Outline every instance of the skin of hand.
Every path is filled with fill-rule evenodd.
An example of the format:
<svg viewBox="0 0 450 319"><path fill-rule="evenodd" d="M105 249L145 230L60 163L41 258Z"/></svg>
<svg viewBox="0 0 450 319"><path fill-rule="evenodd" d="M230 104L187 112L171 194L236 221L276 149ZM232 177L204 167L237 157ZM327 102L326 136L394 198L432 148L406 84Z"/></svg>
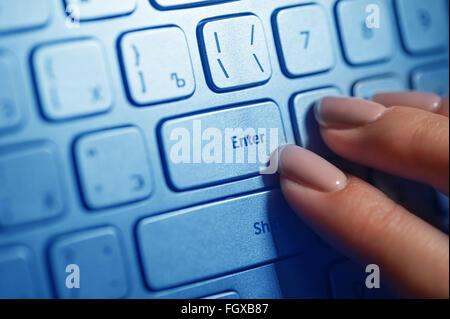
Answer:
<svg viewBox="0 0 450 319"><path fill-rule="evenodd" d="M449 298L449 236L435 228L397 204L380 191L359 178L346 174L316 154L294 145L287 145L280 150L279 159L280 184L284 195L295 212L325 239L349 256L361 262L378 264L381 272L406 296L417 298ZM375 95L371 101L354 98L326 97L316 103L314 111L325 143L338 155L351 161L415 181L428 184L447 195L449 190L449 100L432 94L415 92L394 92Z"/></svg>

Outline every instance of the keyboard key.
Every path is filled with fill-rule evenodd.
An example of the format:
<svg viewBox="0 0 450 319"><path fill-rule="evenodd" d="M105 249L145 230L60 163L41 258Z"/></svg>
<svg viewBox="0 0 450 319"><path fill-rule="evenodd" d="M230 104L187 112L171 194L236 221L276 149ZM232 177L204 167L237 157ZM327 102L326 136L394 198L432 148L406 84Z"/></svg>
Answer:
<svg viewBox="0 0 450 319"><path fill-rule="evenodd" d="M18 100L19 88L16 77L18 72L16 61L10 55L0 51L0 132L13 128L19 125L22 115Z"/></svg>
<svg viewBox="0 0 450 319"><path fill-rule="evenodd" d="M39 47L33 56L33 60L36 77L36 84L38 88L43 113L49 120L61 120L90 115L107 111L112 106L112 96L105 58L100 44L94 40L82 40Z"/></svg>
<svg viewBox="0 0 450 319"><path fill-rule="evenodd" d="M72 234L64 235L57 239L51 247L50 254L51 264L57 293L60 298L101 299L121 298L125 296L127 292L127 278L122 249L116 229L112 227L103 227L98 229L83 231Z"/></svg>
<svg viewBox="0 0 450 319"><path fill-rule="evenodd" d="M90 209L99 209L144 199L150 195L152 188L152 182L145 143L139 130L133 127L128 127L89 134L81 137L75 144L75 153L77 165L85 202Z"/></svg>
<svg viewBox="0 0 450 319"><path fill-rule="evenodd" d="M396 0L396 5L403 43L406 49L409 53L416 54L426 53L437 50L444 49L448 40L448 35L445 31L448 27L447 19L448 15L448 8L444 1L438 0L429 1L417 0Z"/></svg>
<svg viewBox="0 0 450 319"><path fill-rule="evenodd" d="M65 0L66 4L66 9L70 7L74 9L74 13L76 12L81 21L86 21L117 16L124 15L131 13L135 10L136 6L136 0L69 0Z"/></svg>
<svg viewBox="0 0 450 319"><path fill-rule="evenodd" d="M123 62L127 80L129 93L135 104L142 105L160 103L189 97L195 92L195 83L189 50L184 33L179 27L168 27L132 32L125 34L122 38L120 43Z"/></svg>
<svg viewBox="0 0 450 319"><path fill-rule="evenodd" d="M213 4L217 4L217 3L230 1L232 0L150 0L157 8L162 10L171 9L176 9L185 7L196 6L208 5Z"/></svg>
<svg viewBox="0 0 450 319"><path fill-rule="evenodd" d="M449 71L448 67L436 67L432 66L430 67L426 67L420 68L412 72L412 85L414 90L415 90L433 93L440 95L449 95Z"/></svg>
<svg viewBox="0 0 450 319"><path fill-rule="evenodd" d="M296 136L297 142L304 147L317 152L320 153L323 147L323 144L317 123L314 116L313 109L314 103L324 96L339 96L343 94L336 88L325 88L316 90L299 93L294 98L291 108L293 115L292 117L294 122L294 131Z"/></svg>
<svg viewBox="0 0 450 319"><path fill-rule="evenodd" d="M251 195L239 198L179 211L142 220L137 227L137 237L147 284L151 289L159 290L194 282L233 272L259 264L269 262L275 259L289 256L308 249L314 249L316 238L289 208L282 198L279 191Z"/></svg>
<svg viewBox="0 0 450 319"><path fill-rule="evenodd" d="M258 175L260 171L266 164L266 158L260 154L269 156L278 146L285 143L284 129L278 107L274 102L264 102L257 104L237 107L170 120L163 123L161 130L161 136L165 158L171 184L176 190L185 190L217 184Z"/></svg>
<svg viewBox="0 0 450 319"><path fill-rule="evenodd" d="M377 5L378 11L373 11L372 15L378 13L379 25L374 25L368 24L370 16L366 10L368 3L363 1L341 0L337 5L337 17L343 46L346 59L350 64L357 65L378 62L389 59L393 54L394 49L393 40L393 35L394 31L391 19L391 13L385 1L381 0L375 0L370 2L371 5Z"/></svg>
<svg viewBox="0 0 450 319"><path fill-rule="evenodd" d="M50 0L43 0L39 1L33 0L20 0L8 1L2 0L0 3L0 34L5 33L30 29L44 26L50 20Z"/></svg>
<svg viewBox="0 0 450 319"><path fill-rule="evenodd" d="M246 15L237 17L220 19L207 22L201 26L200 37L202 52L204 58L208 63L204 65L206 75L212 90L220 92L241 89L262 84L266 82L270 79L272 72L263 26L259 18L253 15Z"/></svg>
<svg viewBox="0 0 450 319"><path fill-rule="evenodd" d="M290 77L300 76L325 71L333 67L335 62L328 19L323 8L318 5L305 5L281 10L276 14L276 30L279 49L282 51L280 55L284 72Z"/></svg>
<svg viewBox="0 0 450 319"><path fill-rule="evenodd" d="M18 225L38 221L55 217L61 214L63 209L63 195L59 169L55 158L56 156L52 145L48 143L38 143L34 144L25 144L21 146L0 149L0 228Z"/></svg>
<svg viewBox="0 0 450 319"><path fill-rule="evenodd" d="M226 292L210 296L203 298L204 299L240 299L240 296L234 291L228 291L230 292Z"/></svg>
<svg viewBox="0 0 450 319"><path fill-rule="evenodd" d="M405 83L399 78L395 76L388 76L386 77L380 77L363 80L359 81L354 85L353 90L353 94L354 96L366 99L370 99L376 94L384 92L403 91L408 89Z"/></svg>
<svg viewBox="0 0 450 319"><path fill-rule="evenodd" d="M30 299L37 298L37 291L34 280L34 276L32 270L34 265L32 263L31 253L28 248L21 246L13 246L9 247L0 248L0 299Z"/></svg>

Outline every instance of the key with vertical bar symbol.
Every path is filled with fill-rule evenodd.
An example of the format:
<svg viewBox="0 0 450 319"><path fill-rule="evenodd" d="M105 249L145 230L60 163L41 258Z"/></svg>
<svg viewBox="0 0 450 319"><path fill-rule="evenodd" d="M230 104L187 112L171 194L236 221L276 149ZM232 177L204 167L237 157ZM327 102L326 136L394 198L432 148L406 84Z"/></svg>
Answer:
<svg viewBox="0 0 450 319"><path fill-rule="evenodd" d="M209 21L201 25L201 44L203 57L208 63L204 65L210 87L217 92L223 92L255 86L263 84L270 79L272 71L263 27L259 18L253 15L246 15Z"/></svg>

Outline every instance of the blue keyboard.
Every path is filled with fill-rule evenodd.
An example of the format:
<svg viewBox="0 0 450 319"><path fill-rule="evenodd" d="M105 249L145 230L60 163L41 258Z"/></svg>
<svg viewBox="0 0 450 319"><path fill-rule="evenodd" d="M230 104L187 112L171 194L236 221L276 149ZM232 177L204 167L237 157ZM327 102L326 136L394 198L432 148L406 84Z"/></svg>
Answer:
<svg viewBox="0 0 450 319"><path fill-rule="evenodd" d="M365 298L394 296L382 278L382 289L369 290L365 286L365 266L354 263L320 239L295 216L284 201L278 187L276 175L261 175L258 163L205 163L189 156L173 161L177 134L196 135L198 123L220 132L233 127L268 128L266 132L232 137L233 149L265 142L270 128L277 128L279 144L296 143L339 162L320 139L310 106L323 95L352 95L370 99L376 92L412 89L448 95L449 77L448 0L319 0L311 1L295 0L0 0L0 298ZM432 206L437 213L432 219L448 226L448 199L421 185L388 188L378 177L383 174L344 162L342 166L392 194L398 200L416 192L415 207ZM192 140L193 147L204 147L209 137Z"/></svg>

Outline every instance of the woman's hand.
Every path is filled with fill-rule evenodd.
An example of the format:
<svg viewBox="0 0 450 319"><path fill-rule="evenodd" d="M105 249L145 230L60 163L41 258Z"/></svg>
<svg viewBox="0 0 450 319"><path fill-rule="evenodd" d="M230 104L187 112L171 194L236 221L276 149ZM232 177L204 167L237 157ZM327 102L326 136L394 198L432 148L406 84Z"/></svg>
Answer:
<svg viewBox="0 0 450 319"><path fill-rule="evenodd" d="M301 218L332 243L336 244L348 254L359 260L379 265L381 272L385 274L405 293L413 297L449 298L449 237L398 205L377 189L356 177L347 175L314 153L290 144L281 150L280 161L281 188L288 201ZM448 195L449 183L449 102L435 95L415 92L378 94L370 101L352 98L326 97L315 106L316 118L320 124L322 137L328 146L337 154L349 160L409 179L428 184Z"/></svg>

